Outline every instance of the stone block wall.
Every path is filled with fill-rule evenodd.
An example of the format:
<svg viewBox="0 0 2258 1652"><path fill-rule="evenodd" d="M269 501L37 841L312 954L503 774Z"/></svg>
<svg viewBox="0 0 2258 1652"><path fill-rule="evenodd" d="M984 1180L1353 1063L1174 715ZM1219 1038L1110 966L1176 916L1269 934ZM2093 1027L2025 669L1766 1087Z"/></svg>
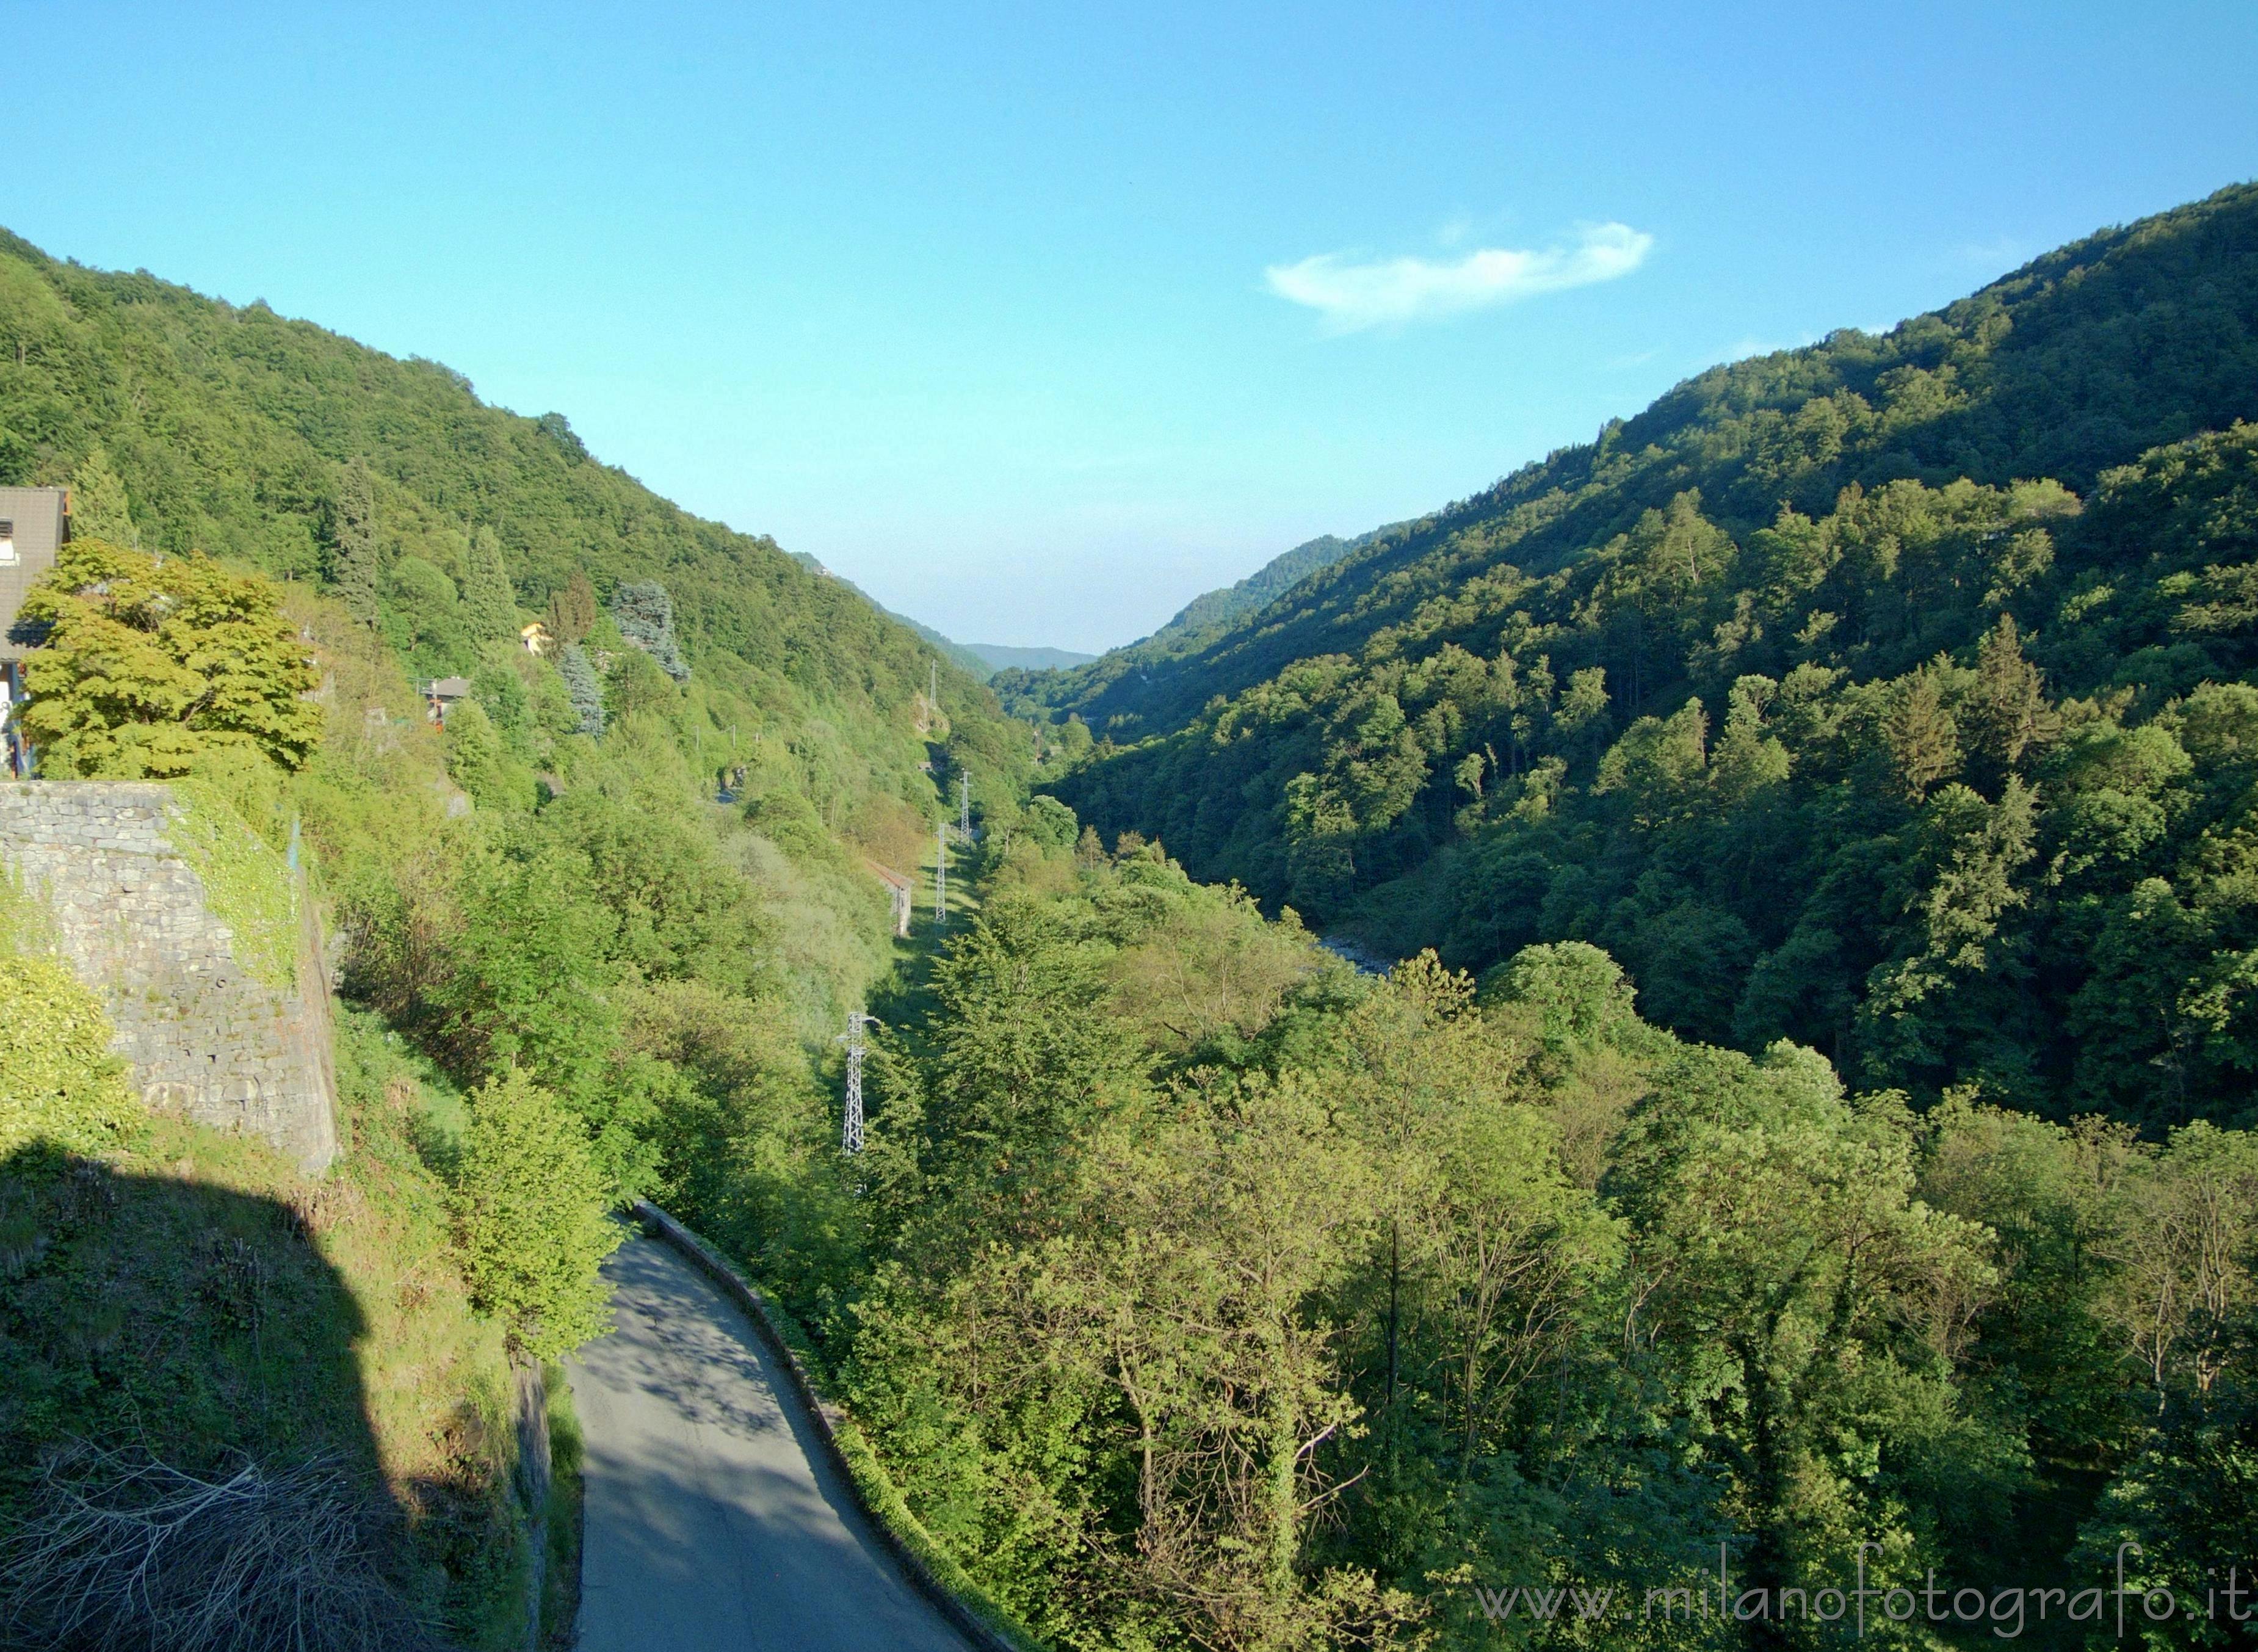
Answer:
<svg viewBox="0 0 2258 1652"><path fill-rule="evenodd" d="M239 961L232 931L212 912L202 879L174 841L183 807L161 782L32 781L0 784L0 854L23 892L44 901L60 952L82 980L103 994L117 1035L113 1047L126 1061L146 1105L207 1124L260 1135L311 1172L326 1168L339 1150L330 1003L316 911L301 886L295 988L283 990L259 979Z"/></svg>

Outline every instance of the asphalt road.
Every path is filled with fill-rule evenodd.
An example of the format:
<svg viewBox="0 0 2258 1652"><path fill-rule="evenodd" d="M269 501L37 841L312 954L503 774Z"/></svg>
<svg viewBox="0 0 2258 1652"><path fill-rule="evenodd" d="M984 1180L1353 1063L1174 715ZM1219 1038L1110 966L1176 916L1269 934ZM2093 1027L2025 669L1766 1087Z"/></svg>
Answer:
<svg viewBox="0 0 2258 1652"><path fill-rule="evenodd" d="M583 1347L568 1369L586 1444L586 1519L579 1645L583 1652L967 1652L966 1642L900 1575L827 1465L789 1384L741 1313L670 1249L639 1236L614 1255L604 1270L615 1285L615 1332Z"/></svg>

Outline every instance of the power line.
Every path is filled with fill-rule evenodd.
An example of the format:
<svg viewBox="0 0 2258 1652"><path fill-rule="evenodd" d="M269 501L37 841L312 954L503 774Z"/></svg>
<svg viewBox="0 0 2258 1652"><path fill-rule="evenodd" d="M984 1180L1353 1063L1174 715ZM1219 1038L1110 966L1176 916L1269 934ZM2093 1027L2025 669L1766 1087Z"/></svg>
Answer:
<svg viewBox="0 0 2258 1652"><path fill-rule="evenodd" d="M863 1151L864 1133L863 1085L863 1063L866 1051L863 1033L868 1025L884 1025L876 1017L859 1010L849 1013L847 1033L834 1040L847 1046L846 1095L842 1124L842 1151L852 1154Z"/></svg>

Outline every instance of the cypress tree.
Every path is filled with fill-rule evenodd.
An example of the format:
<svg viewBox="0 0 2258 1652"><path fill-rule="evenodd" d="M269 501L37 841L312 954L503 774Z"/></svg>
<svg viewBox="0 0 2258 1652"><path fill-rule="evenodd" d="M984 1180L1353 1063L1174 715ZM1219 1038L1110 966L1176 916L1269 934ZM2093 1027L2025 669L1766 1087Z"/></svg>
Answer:
<svg viewBox="0 0 2258 1652"><path fill-rule="evenodd" d="M567 586L551 594L546 622L553 637L562 644L582 642L595 624L600 615L594 591L585 573L576 571Z"/></svg>
<svg viewBox="0 0 2258 1652"><path fill-rule="evenodd" d="M462 593L464 615L473 635L480 642L513 639L517 631L517 609L515 593L508 576L497 536L491 528L481 526L474 532L465 566Z"/></svg>
<svg viewBox="0 0 2258 1652"><path fill-rule="evenodd" d="M378 617L378 560L373 479L364 461L357 458L344 467L332 508L332 580L341 600L354 620L373 627Z"/></svg>
<svg viewBox="0 0 2258 1652"><path fill-rule="evenodd" d="M103 449L97 445L72 476L70 501L73 538L82 540L97 540L127 548L138 548L138 539L123 481L110 466Z"/></svg>

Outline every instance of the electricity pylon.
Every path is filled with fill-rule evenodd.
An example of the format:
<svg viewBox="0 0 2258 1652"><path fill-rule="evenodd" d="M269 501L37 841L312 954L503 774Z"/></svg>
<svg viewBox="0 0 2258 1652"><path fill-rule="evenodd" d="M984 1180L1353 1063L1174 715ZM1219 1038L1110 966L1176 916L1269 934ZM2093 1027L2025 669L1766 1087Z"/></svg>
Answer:
<svg viewBox="0 0 2258 1652"><path fill-rule="evenodd" d="M937 835L937 850L934 879L934 921L937 928L945 927L947 914L946 870L948 824L944 821L939 824Z"/></svg>
<svg viewBox="0 0 2258 1652"><path fill-rule="evenodd" d="M863 1147L863 1070L866 1047L863 1036L865 1026L884 1024L876 1017L860 1010L849 1013L847 1033L834 1041L847 1045L846 1096L842 1125L842 1151L851 1154L861 1152Z"/></svg>
<svg viewBox="0 0 2258 1652"><path fill-rule="evenodd" d="M969 813L969 775L960 773L960 811L959 831L962 837L969 843L971 839L971 828Z"/></svg>

